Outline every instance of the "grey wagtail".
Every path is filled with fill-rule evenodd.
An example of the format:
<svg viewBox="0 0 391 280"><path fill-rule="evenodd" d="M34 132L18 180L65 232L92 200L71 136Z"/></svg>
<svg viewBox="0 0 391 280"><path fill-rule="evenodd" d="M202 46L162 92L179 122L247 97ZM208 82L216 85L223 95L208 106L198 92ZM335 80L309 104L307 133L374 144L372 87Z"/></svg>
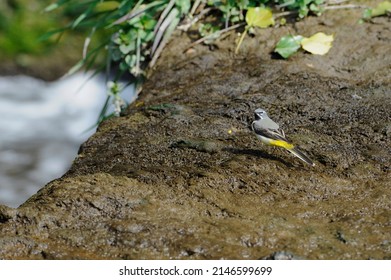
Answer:
<svg viewBox="0 0 391 280"><path fill-rule="evenodd" d="M315 166L316 165L301 151L297 147L287 141L283 130L279 128L279 125L269 118L265 110L259 108L254 111L254 115L255 119L252 123L252 129L256 134L258 139L259 139L264 143L268 145L276 146L284 148L311 166Z"/></svg>

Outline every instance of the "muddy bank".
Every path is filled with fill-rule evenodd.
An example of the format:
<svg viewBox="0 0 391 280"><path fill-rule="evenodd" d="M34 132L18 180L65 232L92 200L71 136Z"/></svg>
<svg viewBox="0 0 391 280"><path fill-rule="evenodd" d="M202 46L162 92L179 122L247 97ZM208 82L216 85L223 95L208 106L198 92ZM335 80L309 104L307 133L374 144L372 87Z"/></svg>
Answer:
<svg viewBox="0 0 391 280"><path fill-rule="evenodd" d="M165 53L155 71L145 86L141 98L121 118L111 119L100 126L98 132L83 145L71 169L63 178L53 181L17 209L0 207L0 258L55 259L251 259L267 258L285 251L298 258L315 259L391 259L390 169L391 103L391 59L389 55L391 32L388 18L378 18L374 24L357 25L360 11L338 12L332 11L319 18L311 18L299 23L281 28L259 31L259 36L245 39L239 56L233 56L235 33L217 42L214 51L202 46L183 52L191 40L184 34L178 34ZM307 166L284 150L263 146L249 129L253 116L252 111L260 106L267 109L270 116L284 128L287 136L315 161L316 167ZM323 57L300 53L285 61L275 58L270 52L280 37L290 32L307 36L319 31L335 34L335 43L329 54Z"/></svg>

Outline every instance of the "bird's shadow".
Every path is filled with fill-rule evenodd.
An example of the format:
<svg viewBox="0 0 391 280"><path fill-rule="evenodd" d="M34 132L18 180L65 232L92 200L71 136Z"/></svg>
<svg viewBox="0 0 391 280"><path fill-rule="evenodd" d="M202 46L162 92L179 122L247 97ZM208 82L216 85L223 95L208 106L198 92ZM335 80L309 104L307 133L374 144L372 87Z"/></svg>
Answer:
<svg viewBox="0 0 391 280"><path fill-rule="evenodd" d="M256 149L244 149L227 147L227 148L222 149L233 154L238 155L248 155L256 157L258 157L270 160L277 161L287 166L288 167L293 167L295 166L291 163L284 160L280 158L267 153Z"/></svg>

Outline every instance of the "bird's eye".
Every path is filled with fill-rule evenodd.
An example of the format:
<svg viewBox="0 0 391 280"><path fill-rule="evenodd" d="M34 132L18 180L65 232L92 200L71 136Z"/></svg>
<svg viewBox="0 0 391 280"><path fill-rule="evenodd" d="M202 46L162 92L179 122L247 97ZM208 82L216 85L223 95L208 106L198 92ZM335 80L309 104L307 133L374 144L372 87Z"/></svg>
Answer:
<svg viewBox="0 0 391 280"><path fill-rule="evenodd" d="M265 115L266 117L266 112L264 110L258 109L253 113L255 113L255 117L258 119L263 119L264 117Z"/></svg>

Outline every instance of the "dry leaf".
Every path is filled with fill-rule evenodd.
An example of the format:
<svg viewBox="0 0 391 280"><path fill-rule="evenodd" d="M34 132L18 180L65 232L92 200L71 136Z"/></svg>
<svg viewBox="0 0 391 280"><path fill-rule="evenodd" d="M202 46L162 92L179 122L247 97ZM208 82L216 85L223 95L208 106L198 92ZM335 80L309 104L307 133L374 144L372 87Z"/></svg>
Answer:
<svg viewBox="0 0 391 280"><path fill-rule="evenodd" d="M319 32L308 38L303 38L301 42L301 45L303 49L313 54L321 55L325 55L330 49L332 45L332 43L334 39L333 35L327 35L321 32Z"/></svg>

